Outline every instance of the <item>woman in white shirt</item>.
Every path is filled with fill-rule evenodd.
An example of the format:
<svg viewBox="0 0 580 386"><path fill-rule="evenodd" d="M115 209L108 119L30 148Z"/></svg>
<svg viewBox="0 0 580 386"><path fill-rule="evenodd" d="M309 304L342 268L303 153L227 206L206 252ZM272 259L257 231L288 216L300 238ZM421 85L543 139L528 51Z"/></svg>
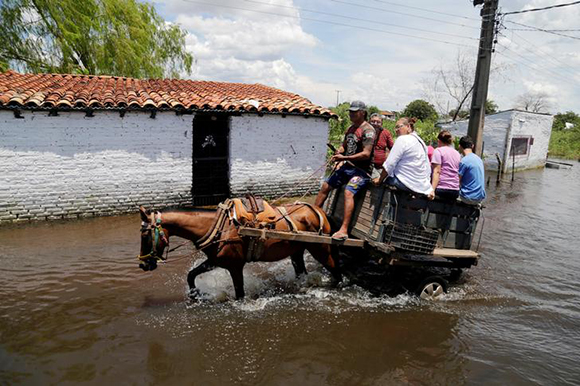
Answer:
<svg viewBox="0 0 580 386"><path fill-rule="evenodd" d="M372 181L377 185L381 184L386 179L386 184L396 187L398 189L423 194L429 196L433 191L430 180L431 176L431 169L427 153L427 147L423 141L414 130L414 124L417 118L407 118L405 117L398 120L395 127L397 138L391 151L383 165L381 176Z"/></svg>

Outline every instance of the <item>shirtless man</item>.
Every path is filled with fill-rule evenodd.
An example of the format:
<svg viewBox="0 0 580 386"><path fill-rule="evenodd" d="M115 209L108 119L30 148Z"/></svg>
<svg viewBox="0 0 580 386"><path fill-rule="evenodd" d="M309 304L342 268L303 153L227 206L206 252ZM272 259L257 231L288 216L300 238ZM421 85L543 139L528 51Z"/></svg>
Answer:
<svg viewBox="0 0 580 386"><path fill-rule="evenodd" d="M343 143L332 158L332 162L343 162L342 166L332 174L328 178L323 184L316 199L315 205L322 207L331 190L346 185L344 192L344 218L340 229L331 236L335 239L343 240L348 238L348 229L354 208L354 196L366 186L370 179L371 158L376 136L376 131L366 120L367 113L365 104L361 101L352 101L349 110L349 115L352 125L347 129Z"/></svg>

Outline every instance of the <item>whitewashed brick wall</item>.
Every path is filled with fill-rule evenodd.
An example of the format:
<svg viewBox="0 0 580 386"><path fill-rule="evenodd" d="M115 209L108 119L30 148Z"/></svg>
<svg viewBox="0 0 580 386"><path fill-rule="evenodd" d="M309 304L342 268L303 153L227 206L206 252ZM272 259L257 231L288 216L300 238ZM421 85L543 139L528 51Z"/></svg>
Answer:
<svg viewBox="0 0 580 386"><path fill-rule="evenodd" d="M537 114L515 111L512 117L510 136L507 144L511 144L512 137L534 137L534 144L530 146L526 155L515 156L515 169L537 168L545 166L553 121L553 116L541 114ZM507 159L506 170L511 170L513 159Z"/></svg>
<svg viewBox="0 0 580 386"><path fill-rule="evenodd" d="M325 162L326 146L328 135L328 123L327 119L297 116L263 115L265 116L247 115L231 118L230 133L230 179L232 196L242 195L248 192L274 198L286 193L293 195L299 195L309 191L317 194L324 171L322 168L313 175Z"/></svg>
<svg viewBox="0 0 580 386"><path fill-rule="evenodd" d="M192 162L192 115L179 116L172 112L157 113L155 120L146 112L128 112L122 118L118 112L95 111L92 118L81 112L59 112L59 116L49 116L47 112L22 111L22 119L15 118L11 111L0 110L0 223L97 216L137 211L138 205L159 207L191 204ZM297 195L309 190L316 194L323 170L311 176L316 169L323 165L326 149L328 123L326 119L273 115L247 115L231 117L230 134L230 184L233 197L250 192L269 197L276 197L285 193Z"/></svg>
<svg viewBox="0 0 580 386"><path fill-rule="evenodd" d="M154 120L147 113L129 112L122 118L118 112L95 112L92 118L80 112L59 112L59 116L48 116L47 112L22 111L23 119L16 119L11 111L0 110L0 222L45 219L73 218L135 211L139 204L161 206L191 203L191 141L192 115L177 116L174 112L158 113Z"/></svg>
<svg viewBox="0 0 580 386"><path fill-rule="evenodd" d="M486 170L498 170L497 153L503 164L504 171L511 170L512 164L509 147L513 136L533 136L534 144L530 146L528 154L515 157L515 168L519 170L544 166L550 137L553 117L549 115L539 114L514 110L510 110L486 116L484 130L484 159ZM460 121L443 125L443 128L450 130L454 136L462 136L467 134L468 121Z"/></svg>

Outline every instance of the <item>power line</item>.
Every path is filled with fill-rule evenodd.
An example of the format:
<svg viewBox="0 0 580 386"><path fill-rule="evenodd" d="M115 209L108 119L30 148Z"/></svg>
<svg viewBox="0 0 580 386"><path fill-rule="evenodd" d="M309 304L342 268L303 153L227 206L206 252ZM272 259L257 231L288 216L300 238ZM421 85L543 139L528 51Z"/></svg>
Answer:
<svg viewBox="0 0 580 386"><path fill-rule="evenodd" d="M442 23L447 24L455 25L467 28L479 30L482 28L480 27L474 27L459 23L452 22L439 19L431 18L408 13L399 12L379 7L375 7L341 0L330 0L337 3L338 3L369 9L373 10L377 10L389 13L399 14L400 15L423 19Z"/></svg>
<svg viewBox="0 0 580 386"><path fill-rule="evenodd" d="M501 55L507 57L512 60L533 70L543 75L548 75L555 79L569 84L571 80L568 76L561 74L545 67L540 66L536 63L530 59L524 56L504 45L498 43L498 45L502 47L506 50L529 62L536 67L533 67L527 64L510 57L505 54L505 52L497 52Z"/></svg>
<svg viewBox="0 0 580 386"><path fill-rule="evenodd" d="M575 1L575 2L560 4L539 8L528 9L524 10L510 12L502 13L502 15L520 14L523 13L541 11L557 8L570 6L580 4L580 1Z"/></svg>
<svg viewBox="0 0 580 386"><path fill-rule="evenodd" d="M527 43L527 45L533 48L535 50L527 49L524 45L516 43L517 42L511 41L537 57L541 59L548 59L553 62L551 63L565 68L563 69L568 69L568 74L575 76L577 73L577 69L572 67L567 63L556 58L552 56L548 53L544 51L537 45L536 45L519 35L514 32L511 33L515 36L523 41ZM545 56L540 56L539 54L543 54ZM510 29L506 31L512 31L514 31Z"/></svg>
<svg viewBox="0 0 580 386"><path fill-rule="evenodd" d="M369 19L359 18L352 16L348 16L327 12L307 9L300 7L280 5L273 4L265 2L254 0L243 0L247 2L278 7L297 10L299 11L312 13L341 18L352 20L360 21L387 26L398 28L408 29L408 26L400 25L389 23L370 20ZM430 30L423 29L414 27L413 30L418 31L437 34L453 37L478 41L480 39L467 36L447 33Z"/></svg>
<svg viewBox="0 0 580 386"><path fill-rule="evenodd" d="M569 38L577 40L580 40L580 37L569 35L559 33L544 29L515 22L507 20L506 21L506 22L525 27L533 29L537 31L543 32L555 35Z"/></svg>
<svg viewBox="0 0 580 386"><path fill-rule="evenodd" d="M446 44L455 46L471 48L478 48L470 45L456 43L442 40L419 36L389 31L367 27L365 27L348 24L325 20L309 18L301 16L287 15L272 12L256 10L219 4L205 2L192 0L183 0L181 1L197 4L226 8L275 16L316 22L352 28L369 31L412 38Z"/></svg>
<svg viewBox="0 0 580 386"><path fill-rule="evenodd" d="M580 32L580 29L546 29L546 31L553 32ZM522 29L516 28L510 28L510 31L537 31L537 29L525 28L527 29L521 28Z"/></svg>
<svg viewBox="0 0 580 386"><path fill-rule="evenodd" d="M427 12L449 16L466 19L469 20L474 20L480 22L481 20L477 18L473 18L461 15L458 15L442 12L429 9L411 6L398 3L391 2L382 0L374 0L375 2L387 4L405 8L413 9L422 11Z"/></svg>

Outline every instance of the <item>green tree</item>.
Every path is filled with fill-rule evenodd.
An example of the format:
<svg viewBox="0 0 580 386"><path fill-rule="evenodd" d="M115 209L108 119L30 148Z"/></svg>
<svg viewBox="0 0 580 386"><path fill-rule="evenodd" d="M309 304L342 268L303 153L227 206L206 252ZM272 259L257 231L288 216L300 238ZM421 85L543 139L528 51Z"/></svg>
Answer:
<svg viewBox="0 0 580 386"><path fill-rule="evenodd" d="M436 121L438 118L438 114L433 106L429 103L420 99L418 99L408 104L402 113L402 116L410 117L414 117L422 121Z"/></svg>
<svg viewBox="0 0 580 386"><path fill-rule="evenodd" d="M498 106L493 100L489 99L487 99L485 105L485 115L497 113L498 111Z"/></svg>
<svg viewBox="0 0 580 386"><path fill-rule="evenodd" d="M571 111L567 111L566 113L559 113L554 116L552 130L557 131L565 129L567 123L573 124L575 128L580 128L580 116L575 113Z"/></svg>
<svg viewBox="0 0 580 386"><path fill-rule="evenodd" d="M452 120L461 119L465 119L469 117L469 111L465 110L459 110L459 112L456 111L456 109L452 109L448 113Z"/></svg>
<svg viewBox="0 0 580 386"><path fill-rule="evenodd" d="M192 55L186 51L185 42L186 32L176 25L168 24L156 12L151 4L134 0L1 0L0 5L0 69L13 68L20 71L95 74L102 74L143 78L179 77L180 72L190 73L193 61Z"/></svg>

